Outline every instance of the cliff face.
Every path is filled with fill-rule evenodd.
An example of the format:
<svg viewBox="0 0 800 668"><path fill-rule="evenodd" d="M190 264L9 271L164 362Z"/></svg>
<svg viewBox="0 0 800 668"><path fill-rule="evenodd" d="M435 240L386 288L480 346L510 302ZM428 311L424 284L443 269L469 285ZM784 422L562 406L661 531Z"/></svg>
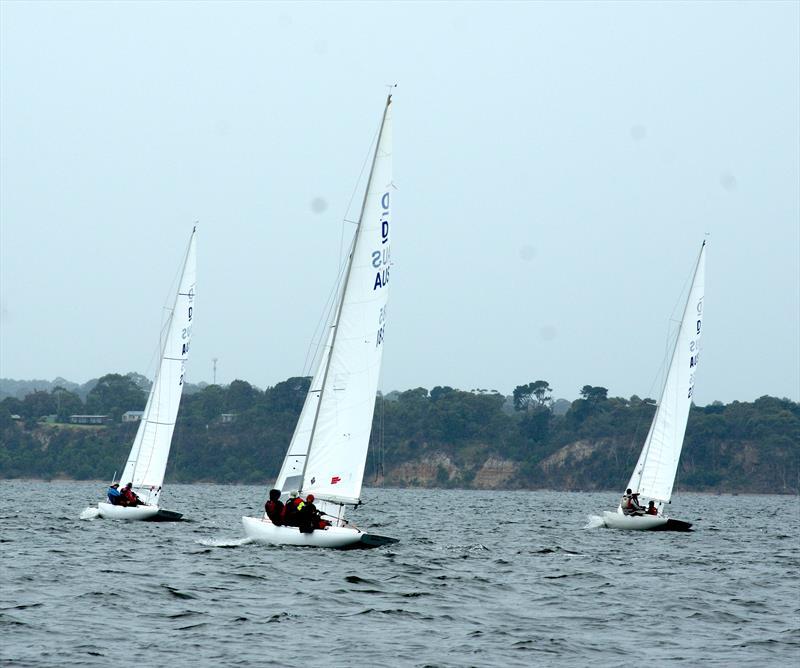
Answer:
<svg viewBox="0 0 800 668"><path fill-rule="evenodd" d="M586 491L622 489L627 482L639 455L640 442L620 442L611 438L577 440L566 444L533 463L517 461L494 454L482 455L472 450L468 459L457 451L449 453L434 449L387 469L384 478L372 483L389 486L435 488L451 487L493 490L506 489L548 489ZM690 443L684 448L676 480L676 490L693 491L717 491L729 493L798 493L797 464L793 463L791 450L773 454L759 444L752 442ZM714 467L709 475L709 459Z"/></svg>
<svg viewBox="0 0 800 668"><path fill-rule="evenodd" d="M642 438L628 433L612 436L565 438L563 431L549 442L523 439L482 438L464 442L419 440L386 442L387 461L380 462L375 451L370 454L369 470L384 470L384 478L376 480L367 473L367 484L404 487L482 489L543 489L585 491L624 489L639 455ZM797 494L800 487L800 434L774 435L779 430L770 424L762 437L755 438L695 429L687 434L677 474L675 491ZM16 421L0 431L0 478L29 477L76 479L104 479L125 461L136 425L112 425L95 429L80 429L65 425L41 424L31 428ZM279 430L240 423L197 428L178 425L166 479L184 482L261 483L275 479L293 423L289 416Z"/></svg>
<svg viewBox="0 0 800 668"><path fill-rule="evenodd" d="M459 464L448 454L441 452L434 452L401 464L388 471L382 482L389 486L403 486L431 488L436 487L461 487L481 489L507 489L517 486L512 482L519 474L519 463L489 455L479 466Z"/></svg>
<svg viewBox="0 0 800 668"><path fill-rule="evenodd" d="M518 476L520 468L519 463L508 460L495 457L489 457L477 472L474 477L472 486L478 489L508 489L512 481Z"/></svg>
<svg viewBox="0 0 800 668"><path fill-rule="evenodd" d="M491 490L537 488L572 489L606 489L603 479L592 466L593 461L606 458L609 453L618 453L611 439L588 440L584 439L563 446L539 462L533 472L524 463L494 454L483 454L472 450L467 458L457 451L451 454L433 449L412 459L387 468L384 478L376 482L387 486L432 488L441 487L453 487ZM635 464L635 458L625 458L625 465L629 468ZM620 485L626 481L629 473L620 471ZM615 466L619 467L620 456L614 456ZM490 450L486 444L482 450Z"/></svg>
<svg viewBox="0 0 800 668"><path fill-rule="evenodd" d="M390 486L430 487L445 486L462 477L462 472L453 462L449 456L440 452L435 452L428 456L403 463L387 472L385 480L386 484Z"/></svg>

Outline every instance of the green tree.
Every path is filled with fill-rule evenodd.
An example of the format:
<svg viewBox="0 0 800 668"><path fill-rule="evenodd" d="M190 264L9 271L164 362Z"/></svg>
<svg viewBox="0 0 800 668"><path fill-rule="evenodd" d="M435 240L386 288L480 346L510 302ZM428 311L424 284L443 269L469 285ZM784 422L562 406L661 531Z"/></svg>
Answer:
<svg viewBox="0 0 800 668"><path fill-rule="evenodd" d="M238 412L250 409L253 405L259 393L259 391L247 382L236 379L227 387L226 410L233 412Z"/></svg>
<svg viewBox="0 0 800 668"><path fill-rule="evenodd" d="M123 413L130 410L143 410L146 402L146 395L131 378L117 374L107 374L99 379L97 383L87 396L87 411L92 414L109 415L114 421L119 421Z"/></svg>
<svg viewBox="0 0 800 668"><path fill-rule="evenodd" d="M594 387L586 384L580 391L582 398L591 404L598 404L603 401L607 400L607 396L608 392L607 388L601 387L600 386Z"/></svg>
<svg viewBox="0 0 800 668"><path fill-rule="evenodd" d="M552 415L550 411L545 408L536 408L525 413L520 422L520 428L525 437L536 443L541 443L546 442L549 436L550 424Z"/></svg>
<svg viewBox="0 0 800 668"><path fill-rule="evenodd" d="M448 386L435 386L430 392L430 397L431 401L437 401L441 399L445 398L451 395L455 391L452 387Z"/></svg>
<svg viewBox="0 0 800 668"><path fill-rule="evenodd" d="M22 413L27 418L35 420L43 416L55 414L57 409L55 398L49 392L41 391L36 391L26 396L23 400Z"/></svg>
<svg viewBox="0 0 800 668"><path fill-rule="evenodd" d="M283 411L288 411L299 414L307 394L310 387L311 377L293 377L278 383L266 391L266 398L269 404L274 410Z"/></svg>
<svg viewBox="0 0 800 668"><path fill-rule="evenodd" d="M56 413L58 422L67 422L70 415L79 414L83 413L84 409L83 403L77 394L69 391L62 387L58 386L52 390L51 394L53 395L56 405Z"/></svg>
<svg viewBox="0 0 800 668"><path fill-rule="evenodd" d="M541 380L516 387L513 392L514 409L518 411L526 410L530 407L534 406L543 407L547 406L552 400L552 389L547 381Z"/></svg>
<svg viewBox="0 0 800 668"><path fill-rule="evenodd" d="M23 401L15 397L7 397L0 401L0 406L8 410L10 414L18 415L22 416L24 411L24 406Z"/></svg>

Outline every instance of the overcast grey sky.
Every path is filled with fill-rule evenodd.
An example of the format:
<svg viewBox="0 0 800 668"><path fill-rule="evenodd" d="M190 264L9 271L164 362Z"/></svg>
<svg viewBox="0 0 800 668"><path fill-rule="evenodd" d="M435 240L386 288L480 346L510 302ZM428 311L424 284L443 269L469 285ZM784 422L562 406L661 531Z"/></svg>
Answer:
<svg viewBox="0 0 800 668"><path fill-rule="evenodd" d="M303 372L306 350L338 268L344 214L379 120L387 84L395 83L393 269L382 383L384 391L439 384L510 392L518 384L546 378L559 396L574 399L583 384L605 385L613 396L654 395L671 317L705 234L709 233L704 353L696 384L696 402L749 400L766 393L800 400L800 3L616 3L75 3L2 2L0 46L0 376L84 380L112 371L153 373L159 323L194 220L199 220L198 298L188 380L210 382L213 357L217 357L219 382L241 378L263 387Z"/></svg>

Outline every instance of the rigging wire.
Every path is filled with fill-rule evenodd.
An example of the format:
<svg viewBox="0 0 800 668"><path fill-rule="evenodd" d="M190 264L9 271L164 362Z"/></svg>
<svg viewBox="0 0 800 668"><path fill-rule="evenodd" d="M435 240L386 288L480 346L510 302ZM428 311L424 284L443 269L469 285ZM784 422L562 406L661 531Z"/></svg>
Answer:
<svg viewBox="0 0 800 668"><path fill-rule="evenodd" d="M161 361L167 336L173 320L176 304L177 294L180 288L180 283L185 269L192 237L190 237L189 244L183 254L184 261L178 264L169 285L167 295L162 302L161 319L157 352L153 352L147 370L147 378L150 378L150 368L153 367L152 380L145 409L147 413L143 415L140 423L149 421L149 416L152 409L153 400L160 401L161 387L156 388L159 392L158 396L149 397L157 383L158 377L161 372ZM130 477L135 479L140 468L139 458L144 441L144 437L138 441L138 448L134 457L132 451L130 456L133 466ZM143 478L148 475L154 453L152 449L144 470ZM153 438L157 437L158 430L163 426L156 423ZM137 434L134 438L134 445L140 432L137 428ZM157 355L158 361L154 360Z"/></svg>
<svg viewBox="0 0 800 668"><path fill-rule="evenodd" d="M385 397L383 393L381 393L380 409L379 432L378 462L377 475L382 485L384 474L384 461L385 443L384 439L385 435Z"/></svg>
<svg viewBox="0 0 800 668"><path fill-rule="evenodd" d="M691 284L695 275L696 267L696 262L690 269L674 304L667 322L667 334L665 338L664 351L661 363L658 368L648 391L650 395L657 384L661 385L658 399L656 405L656 413L650 421L655 419L661 404L661 400L666 384L674 348L680 335L681 319L674 318L679 308L682 314L691 289ZM638 416L634 434L634 445L638 435L642 417ZM673 493L677 485L678 470L673 485ZM647 461L647 453L642 464ZM675 323L677 327L673 330Z"/></svg>

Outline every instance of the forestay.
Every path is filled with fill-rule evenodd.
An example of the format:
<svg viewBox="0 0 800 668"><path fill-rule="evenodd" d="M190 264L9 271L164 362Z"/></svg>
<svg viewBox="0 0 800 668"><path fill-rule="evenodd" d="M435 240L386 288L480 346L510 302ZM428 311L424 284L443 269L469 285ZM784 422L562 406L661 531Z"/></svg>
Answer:
<svg viewBox="0 0 800 668"><path fill-rule="evenodd" d="M635 469L628 486L643 496L658 501L669 502L671 496L681 451L694 389L695 375L700 355L699 344L702 330L703 314L705 259L705 245L704 241L696 266L661 397L649 432Z"/></svg>
<svg viewBox="0 0 800 668"><path fill-rule="evenodd" d="M318 406L324 372L327 367L329 354L331 347L334 328L331 325L328 329L327 339L309 389L286 456L274 487L286 493L302 489L302 475L310 443L311 435Z"/></svg>
<svg viewBox="0 0 800 668"><path fill-rule="evenodd" d="M161 343L161 359L133 445L121 479L122 484L132 482L134 489L145 503L157 505L163 481L184 382L185 365L188 355L194 314L196 274L196 229L192 230L174 305L163 331L164 338Z"/></svg>
<svg viewBox="0 0 800 668"><path fill-rule="evenodd" d="M356 503L359 499L369 441L382 357L390 265L390 222L392 187L391 95L386 104L361 211L339 300L327 345L307 398L278 482L288 484L300 468L301 484L296 487L300 492L315 494L318 498L343 503Z"/></svg>

